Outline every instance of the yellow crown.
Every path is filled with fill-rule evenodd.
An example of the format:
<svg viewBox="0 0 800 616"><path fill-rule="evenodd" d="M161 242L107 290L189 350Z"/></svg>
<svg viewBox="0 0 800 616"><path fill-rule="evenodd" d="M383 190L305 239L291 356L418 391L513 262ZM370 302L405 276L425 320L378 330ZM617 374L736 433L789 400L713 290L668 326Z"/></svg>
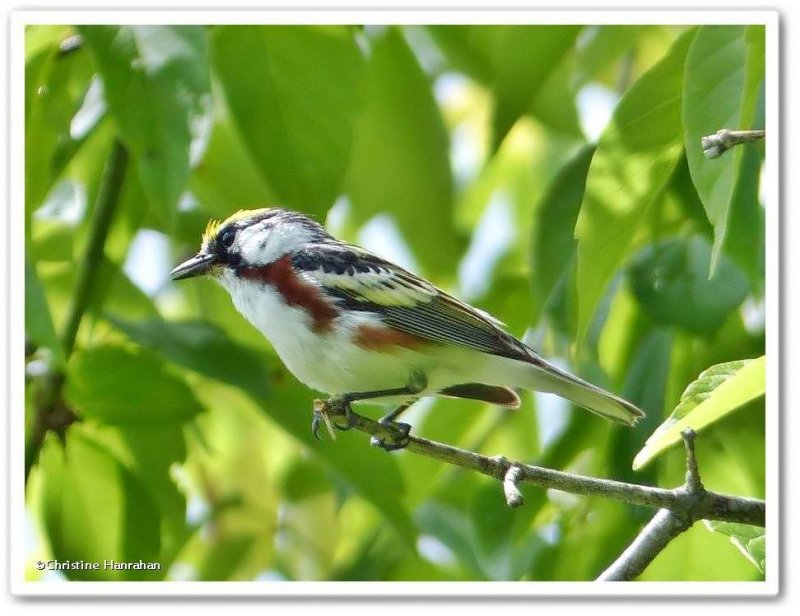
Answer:
<svg viewBox="0 0 800 616"><path fill-rule="evenodd" d="M204 246L213 241L216 237L220 229L235 221L264 212L272 208L259 208L247 210L243 209L232 214L225 219L221 221L217 219L210 219L202 235L202 242Z"/></svg>

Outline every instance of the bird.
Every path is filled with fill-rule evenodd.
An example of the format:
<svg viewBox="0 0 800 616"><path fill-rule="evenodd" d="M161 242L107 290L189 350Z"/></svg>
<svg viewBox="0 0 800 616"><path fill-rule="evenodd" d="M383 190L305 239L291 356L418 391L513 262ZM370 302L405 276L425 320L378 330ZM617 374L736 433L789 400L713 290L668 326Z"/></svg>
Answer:
<svg viewBox="0 0 800 616"><path fill-rule="evenodd" d="M333 406L344 412L346 423L336 425L341 431L355 426L350 403L370 402L393 407L378 422L393 430L391 438L373 438L373 443L389 451L407 446L411 425L397 421L398 416L421 397L438 396L478 400L509 408L520 406L519 389L553 393L605 418L631 427L645 415L637 406L546 361L527 345L506 331L504 324L491 315L460 300L425 279L369 251L334 237L309 216L289 209L270 207L238 211L224 220L210 220L203 233L199 252L170 271L173 281L209 274L228 292L237 311L269 341L288 370L307 387L330 395ZM311 431L319 438L320 415L315 412Z"/></svg>

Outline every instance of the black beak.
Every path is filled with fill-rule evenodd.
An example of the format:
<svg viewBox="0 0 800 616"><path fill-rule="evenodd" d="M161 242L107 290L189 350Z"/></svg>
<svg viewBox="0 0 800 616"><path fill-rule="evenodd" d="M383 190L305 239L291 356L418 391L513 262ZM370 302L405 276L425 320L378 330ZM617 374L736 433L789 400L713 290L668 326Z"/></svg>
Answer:
<svg viewBox="0 0 800 616"><path fill-rule="evenodd" d="M208 254L198 253L198 254L177 266L171 271L170 276L172 280L180 280L204 274L208 272L217 262L217 257L213 254Z"/></svg>

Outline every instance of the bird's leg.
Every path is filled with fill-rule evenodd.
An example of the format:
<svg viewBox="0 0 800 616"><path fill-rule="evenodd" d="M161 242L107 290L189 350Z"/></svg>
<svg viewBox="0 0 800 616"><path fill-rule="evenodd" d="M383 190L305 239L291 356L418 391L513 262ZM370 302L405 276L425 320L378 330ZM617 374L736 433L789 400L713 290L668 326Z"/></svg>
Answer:
<svg viewBox="0 0 800 616"><path fill-rule="evenodd" d="M326 401L315 401L311 429L314 436L319 439L318 431L323 420L323 414L345 415L345 424L333 424L338 430L347 431L355 426L355 417L351 409L350 404L355 401L394 396L413 395L423 390L427 383L427 379L420 373L414 372L411 377L408 384L404 387L362 392L353 392L330 398ZM406 445L408 431L411 426L392 421L404 410L417 398L381 418L380 422L386 425L391 425L405 429Z"/></svg>
<svg viewBox="0 0 800 616"><path fill-rule="evenodd" d="M386 451L392 451L406 447L409 442L409 434L411 427L409 424L396 421L397 417L420 399L416 394L424 390L427 385L427 379L422 373L416 372L412 374L407 390L412 397L399 406L383 416L377 421L381 425L391 428L393 435L391 439L380 438L376 436L372 436L369 443Z"/></svg>
<svg viewBox="0 0 800 616"><path fill-rule="evenodd" d="M409 434L411 426L409 424L395 421L398 416L416 402L419 398L413 397L379 419L378 423L392 429L393 437L389 440L375 436L371 436L370 444L386 451L392 451L406 447L409 441Z"/></svg>

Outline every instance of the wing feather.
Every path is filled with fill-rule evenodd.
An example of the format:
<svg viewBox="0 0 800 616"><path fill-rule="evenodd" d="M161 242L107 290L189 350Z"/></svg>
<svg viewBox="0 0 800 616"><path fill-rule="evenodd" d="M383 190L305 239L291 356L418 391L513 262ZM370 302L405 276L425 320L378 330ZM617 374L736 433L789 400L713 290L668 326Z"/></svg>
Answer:
<svg viewBox="0 0 800 616"><path fill-rule="evenodd" d="M293 265L306 280L320 286L344 308L370 312L381 318L385 324L400 331L429 340L535 363L537 358L524 344L502 329L502 324L491 316L460 301L416 275L365 250L342 243L326 242L310 246L293 256Z"/></svg>

